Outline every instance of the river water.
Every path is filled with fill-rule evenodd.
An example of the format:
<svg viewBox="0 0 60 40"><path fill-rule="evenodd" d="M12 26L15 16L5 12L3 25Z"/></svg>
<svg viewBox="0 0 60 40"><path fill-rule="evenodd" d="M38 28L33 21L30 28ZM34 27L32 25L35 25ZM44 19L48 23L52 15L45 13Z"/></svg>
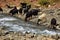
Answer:
<svg viewBox="0 0 60 40"><path fill-rule="evenodd" d="M0 14L0 26L4 26L3 27L5 26L8 31L19 31L23 33L28 32L39 34L52 35L54 35L58 33L60 36L60 31L56 31L52 30L49 29L44 26L39 26L31 22L26 22L17 18L7 15L3 14Z"/></svg>

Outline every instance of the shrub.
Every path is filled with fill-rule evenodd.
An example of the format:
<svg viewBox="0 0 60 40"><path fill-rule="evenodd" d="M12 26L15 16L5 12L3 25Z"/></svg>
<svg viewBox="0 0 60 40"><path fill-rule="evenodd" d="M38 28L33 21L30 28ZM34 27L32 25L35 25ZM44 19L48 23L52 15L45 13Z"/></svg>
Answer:
<svg viewBox="0 0 60 40"><path fill-rule="evenodd" d="M45 5L49 5L51 3L47 0L40 0L39 3L40 4L44 6Z"/></svg>

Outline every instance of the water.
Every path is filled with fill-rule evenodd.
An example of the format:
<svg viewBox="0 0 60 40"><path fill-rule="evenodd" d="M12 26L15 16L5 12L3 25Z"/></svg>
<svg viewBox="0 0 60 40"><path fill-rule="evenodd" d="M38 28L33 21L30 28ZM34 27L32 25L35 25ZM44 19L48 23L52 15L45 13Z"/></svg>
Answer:
<svg viewBox="0 0 60 40"><path fill-rule="evenodd" d="M57 34L57 32L60 36L60 31L48 30L46 27L42 26L37 26L37 25L32 23L32 24L28 22L25 22L17 18L6 15L0 14L0 26L5 26L9 29L6 30L11 31L19 31L23 33L27 32L25 31L38 34L40 34L53 35Z"/></svg>

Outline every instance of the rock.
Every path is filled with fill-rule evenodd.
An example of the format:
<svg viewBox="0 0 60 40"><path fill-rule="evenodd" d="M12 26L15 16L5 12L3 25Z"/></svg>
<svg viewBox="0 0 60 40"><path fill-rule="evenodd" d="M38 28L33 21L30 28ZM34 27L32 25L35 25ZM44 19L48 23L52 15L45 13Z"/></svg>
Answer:
<svg viewBox="0 0 60 40"><path fill-rule="evenodd" d="M47 40L47 38L45 37L43 37L42 40Z"/></svg>
<svg viewBox="0 0 60 40"><path fill-rule="evenodd" d="M34 34L29 33L31 34L26 34L26 37L33 38L34 36Z"/></svg>
<svg viewBox="0 0 60 40"><path fill-rule="evenodd" d="M60 15L60 11L56 13L58 14L56 15Z"/></svg>
<svg viewBox="0 0 60 40"><path fill-rule="evenodd" d="M60 26L56 26L56 29L59 30L60 30Z"/></svg>
<svg viewBox="0 0 60 40"><path fill-rule="evenodd" d="M58 40L60 40L59 38Z"/></svg>
<svg viewBox="0 0 60 40"><path fill-rule="evenodd" d="M0 36L5 36L7 31L5 30L0 30Z"/></svg>
<svg viewBox="0 0 60 40"><path fill-rule="evenodd" d="M52 38L58 40L59 38L58 34L57 34L53 36L52 37Z"/></svg>
<svg viewBox="0 0 60 40"><path fill-rule="evenodd" d="M56 11L58 11L56 12L60 11L60 9L59 7Z"/></svg>
<svg viewBox="0 0 60 40"><path fill-rule="evenodd" d="M14 31L9 31L9 34L14 34Z"/></svg>
<svg viewBox="0 0 60 40"><path fill-rule="evenodd" d="M42 40L43 38L43 36L39 35L38 34L37 40Z"/></svg>
<svg viewBox="0 0 60 40"><path fill-rule="evenodd" d="M55 10L51 9L47 9L43 10L43 12L48 13L48 14L55 13Z"/></svg>
<svg viewBox="0 0 60 40"><path fill-rule="evenodd" d="M31 32L27 31L26 30L26 34L29 34Z"/></svg>
<svg viewBox="0 0 60 40"><path fill-rule="evenodd" d="M49 40L54 40L56 39L48 38L46 39Z"/></svg>
<svg viewBox="0 0 60 40"><path fill-rule="evenodd" d="M10 38L5 38L7 39L3 39L6 40L10 40Z"/></svg>
<svg viewBox="0 0 60 40"><path fill-rule="evenodd" d="M13 40L15 39L10 39Z"/></svg>

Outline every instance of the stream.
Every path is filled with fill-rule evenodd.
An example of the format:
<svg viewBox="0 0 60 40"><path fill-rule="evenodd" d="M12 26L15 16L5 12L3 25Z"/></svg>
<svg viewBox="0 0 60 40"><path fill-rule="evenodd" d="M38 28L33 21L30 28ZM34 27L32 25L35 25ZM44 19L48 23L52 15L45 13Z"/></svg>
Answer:
<svg viewBox="0 0 60 40"><path fill-rule="evenodd" d="M44 26L39 26L31 22L26 22L20 19L16 18L15 17L3 14L0 14L0 26L4 27L5 26L7 27L5 28L9 31L19 31L23 33L28 32L39 34L52 35L59 34L60 36L60 31L51 30L47 28Z"/></svg>

